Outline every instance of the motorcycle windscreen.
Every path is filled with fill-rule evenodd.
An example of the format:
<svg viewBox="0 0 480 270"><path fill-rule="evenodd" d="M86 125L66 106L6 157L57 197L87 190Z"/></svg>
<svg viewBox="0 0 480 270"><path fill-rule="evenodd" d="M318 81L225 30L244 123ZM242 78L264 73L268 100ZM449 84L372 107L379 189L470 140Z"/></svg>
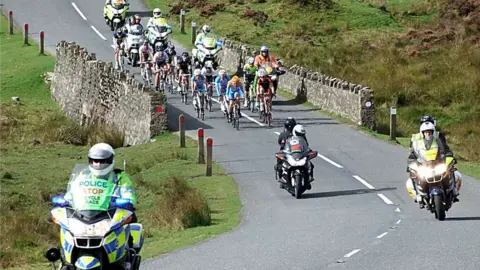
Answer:
<svg viewBox="0 0 480 270"><path fill-rule="evenodd" d="M110 203L115 187L112 179L104 179L98 178L92 175L87 163L87 166L77 165L72 173L68 186L66 197L70 202L73 209L79 211L87 210L100 211L106 211L109 209Z"/></svg>
<svg viewBox="0 0 480 270"><path fill-rule="evenodd" d="M130 28L129 34L136 36L142 36L143 34L143 28L141 26L137 25L132 25Z"/></svg>
<svg viewBox="0 0 480 270"><path fill-rule="evenodd" d="M215 48L216 46L216 39L208 37L206 37L205 39L204 37L203 44L206 49L207 49L211 50Z"/></svg>

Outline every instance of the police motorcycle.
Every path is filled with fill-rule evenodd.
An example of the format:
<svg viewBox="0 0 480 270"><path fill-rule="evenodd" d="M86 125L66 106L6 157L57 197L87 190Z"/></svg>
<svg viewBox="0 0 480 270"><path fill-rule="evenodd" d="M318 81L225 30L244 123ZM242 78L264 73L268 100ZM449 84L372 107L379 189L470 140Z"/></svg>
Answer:
<svg viewBox="0 0 480 270"><path fill-rule="evenodd" d="M148 28L146 37L153 48L158 48L157 44L161 45L163 51L167 48L168 42L168 35L172 33L172 29L170 25L162 26L164 25L156 25Z"/></svg>
<svg viewBox="0 0 480 270"><path fill-rule="evenodd" d="M111 180L98 179L92 180L87 177L91 173L87 164L77 164L73 170L68 183L67 194L56 196L51 200L56 207L51 210L51 220L60 226L60 246L48 249L45 256L52 264L53 269L55 269L55 262L60 260L60 265L58 269L65 270L117 269L138 270L141 262L141 257L139 253L142 247L144 239L143 225L139 223L131 223L133 216L133 209L129 199L117 197L118 186Z"/></svg>
<svg viewBox="0 0 480 270"><path fill-rule="evenodd" d="M192 66L199 66L199 68L203 68L208 60L213 63L213 68L216 70L220 63L219 51L222 50L223 42L222 40L218 40L215 35L209 33L203 38L202 43L203 46L199 46L199 48L192 49L192 53L193 59L195 64Z"/></svg>
<svg viewBox="0 0 480 270"><path fill-rule="evenodd" d="M311 189L305 184L311 183L309 171L311 166L310 161L318 156L318 152L310 150L305 140L299 137L292 137L287 140L283 151L276 153L276 158L282 160L282 178L278 179L278 175L275 170L275 175L276 179L285 184L285 189L293 196L297 199L300 199L305 191Z"/></svg>
<svg viewBox="0 0 480 270"><path fill-rule="evenodd" d="M454 194L453 192L454 188L455 175L453 169L454 161L454 157L446 157L440 154L437 148L425 151L422 155L418 157L417 161L408 165L412 180L416 182L418 191L422 198L427 210L434 214L436 219L443 221L446 216L445 212L449 210L453 204ZM408 185L412 183L407 182L407 191L412 198L417 198L414 188L415 187ZM425 190L417 183L420 181L426 183L427 189ZM459 188L461 184L459 181Z"/></svg>
<svg viewBox="0 0 480 270"><path fill-rule="evenodd" d="M109 3L104 7L104 11L106 18L106 22L108 26L110 26L111 31L116 31L117 29L122 27L125 23L126 15L129 8L130 3L124 2L126 1L118 2L114 1L116 2L110 3Z"/></svg>
<svg viewBox="0 0 480 270"><path fill-rule="evenodd" d="M127 36L125 42L128 59L133 67L135 67L139 61L140 57L140 55L139 50L145 39L145 37L143 33L143 28L142 26L138 24L133 24L135 25L129 25L125 27L127 34Z"/></svg>

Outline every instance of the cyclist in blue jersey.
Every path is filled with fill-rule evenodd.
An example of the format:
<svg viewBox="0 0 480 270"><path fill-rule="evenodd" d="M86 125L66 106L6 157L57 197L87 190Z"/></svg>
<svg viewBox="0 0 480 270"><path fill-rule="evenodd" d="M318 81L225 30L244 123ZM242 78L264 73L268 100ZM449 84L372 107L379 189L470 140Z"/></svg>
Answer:
<svg viewBox="0 0 480 270"><path fill-rule="evenodd" d="M226 98L229 105L228 109L229 115L228 123L229 122L231 122L233 118L233 107L234 102L237 102L236 97L239 94L241 99L244 99L244 94L243 85L241 84L238 76L233 76L232 80L228 81L227 87ZM238 100L238 117L240 118L242 117L240 111L240 100Z"/></svg>
<svg viewBox="0 0 480 270"><path fill-rule="evenodd" d="M192 91L192 96L195 103L195 97L198 92L204 93L205 94L207 93L206 82L206 77L201 74L201 70L197 68L197 69L194 70L194 74L191 79ZM195 107L198 107L196 106L198 105L194 104Z"/></svg>
<svg viewBox="0 0 480 270"><path fill-rule="evenodd" d="M215 80L215 88L221 105L221 109L226 115L226 108L224 98L225 92L226 94L227 85L231 78L227 75L225 70L220 70Z"/></svg>

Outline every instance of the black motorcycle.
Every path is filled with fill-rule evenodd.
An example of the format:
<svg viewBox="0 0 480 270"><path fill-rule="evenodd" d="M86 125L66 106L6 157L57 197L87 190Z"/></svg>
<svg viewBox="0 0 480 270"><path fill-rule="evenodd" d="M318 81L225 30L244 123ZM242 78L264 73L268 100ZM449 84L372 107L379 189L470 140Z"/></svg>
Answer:
<svg viewBox="0 0 480 270"><path fill-rule="evenodd" d="M280 152L276 154L276 158L282 160L282 178L279 180L284 183L286 187L285 188L291 195L297 197L295 198L300 199L303 193L308 189L310 189L310 187L307 188L307 184L311 182L309 175L310 160L317 157L318 153L317 151L309 151L289 153L285 152ZM278 174L275 172L276 179L278 180Z"/></svg>

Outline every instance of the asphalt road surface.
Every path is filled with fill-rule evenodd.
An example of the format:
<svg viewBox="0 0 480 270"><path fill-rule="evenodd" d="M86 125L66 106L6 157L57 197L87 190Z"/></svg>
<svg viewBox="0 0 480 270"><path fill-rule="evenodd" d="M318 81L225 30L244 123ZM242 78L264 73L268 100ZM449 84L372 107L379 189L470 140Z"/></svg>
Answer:
<svg viewBox="0 0 480 270"><path fill-rule="evenodd" d="M193 131L202 126L214 142L214 158L234 177L239 188L243 207L241 224L232 231L213 239L142 262L142 269L384 269L480 269L478 257L479 226L480 182L465 175L460 200L448 213L445 222L438 222L431 213L418 207L408 195L405 188L406 175L405 170L407 151L401 147L370 137L313 110L281 98L275 99L273 108L274 128L270 129L257 122L257 115L244 111L239 132L225 121L217 103L212 113L207 112L205 121L198 121L191 104L183 105L178 94L168 96L168 111L171 129L177 128L178 114L185 113L187 130ZM99 60L113 61L112 33L104 22L102 11L104 1L86 0L76 2L52 0L35 1L27 0L3 0L3 13L13 10L16 24L29 23L32 38L37 39L39 31L45 30L47 52L54 53L56 43L61 40L74 41L96 54ZM283 120L291 115L305 126L312 149L318 150L321 156L313 161L315 166L315 180L303 199L297 200L279 188L273 173L274 155L278 148L276 141L278 132L282 132ZM147 11L146 7L141 1L131 0L130 11ZM142 18L145 27L148 18ZM133 72L140 73L137 67Z"/></svg>

